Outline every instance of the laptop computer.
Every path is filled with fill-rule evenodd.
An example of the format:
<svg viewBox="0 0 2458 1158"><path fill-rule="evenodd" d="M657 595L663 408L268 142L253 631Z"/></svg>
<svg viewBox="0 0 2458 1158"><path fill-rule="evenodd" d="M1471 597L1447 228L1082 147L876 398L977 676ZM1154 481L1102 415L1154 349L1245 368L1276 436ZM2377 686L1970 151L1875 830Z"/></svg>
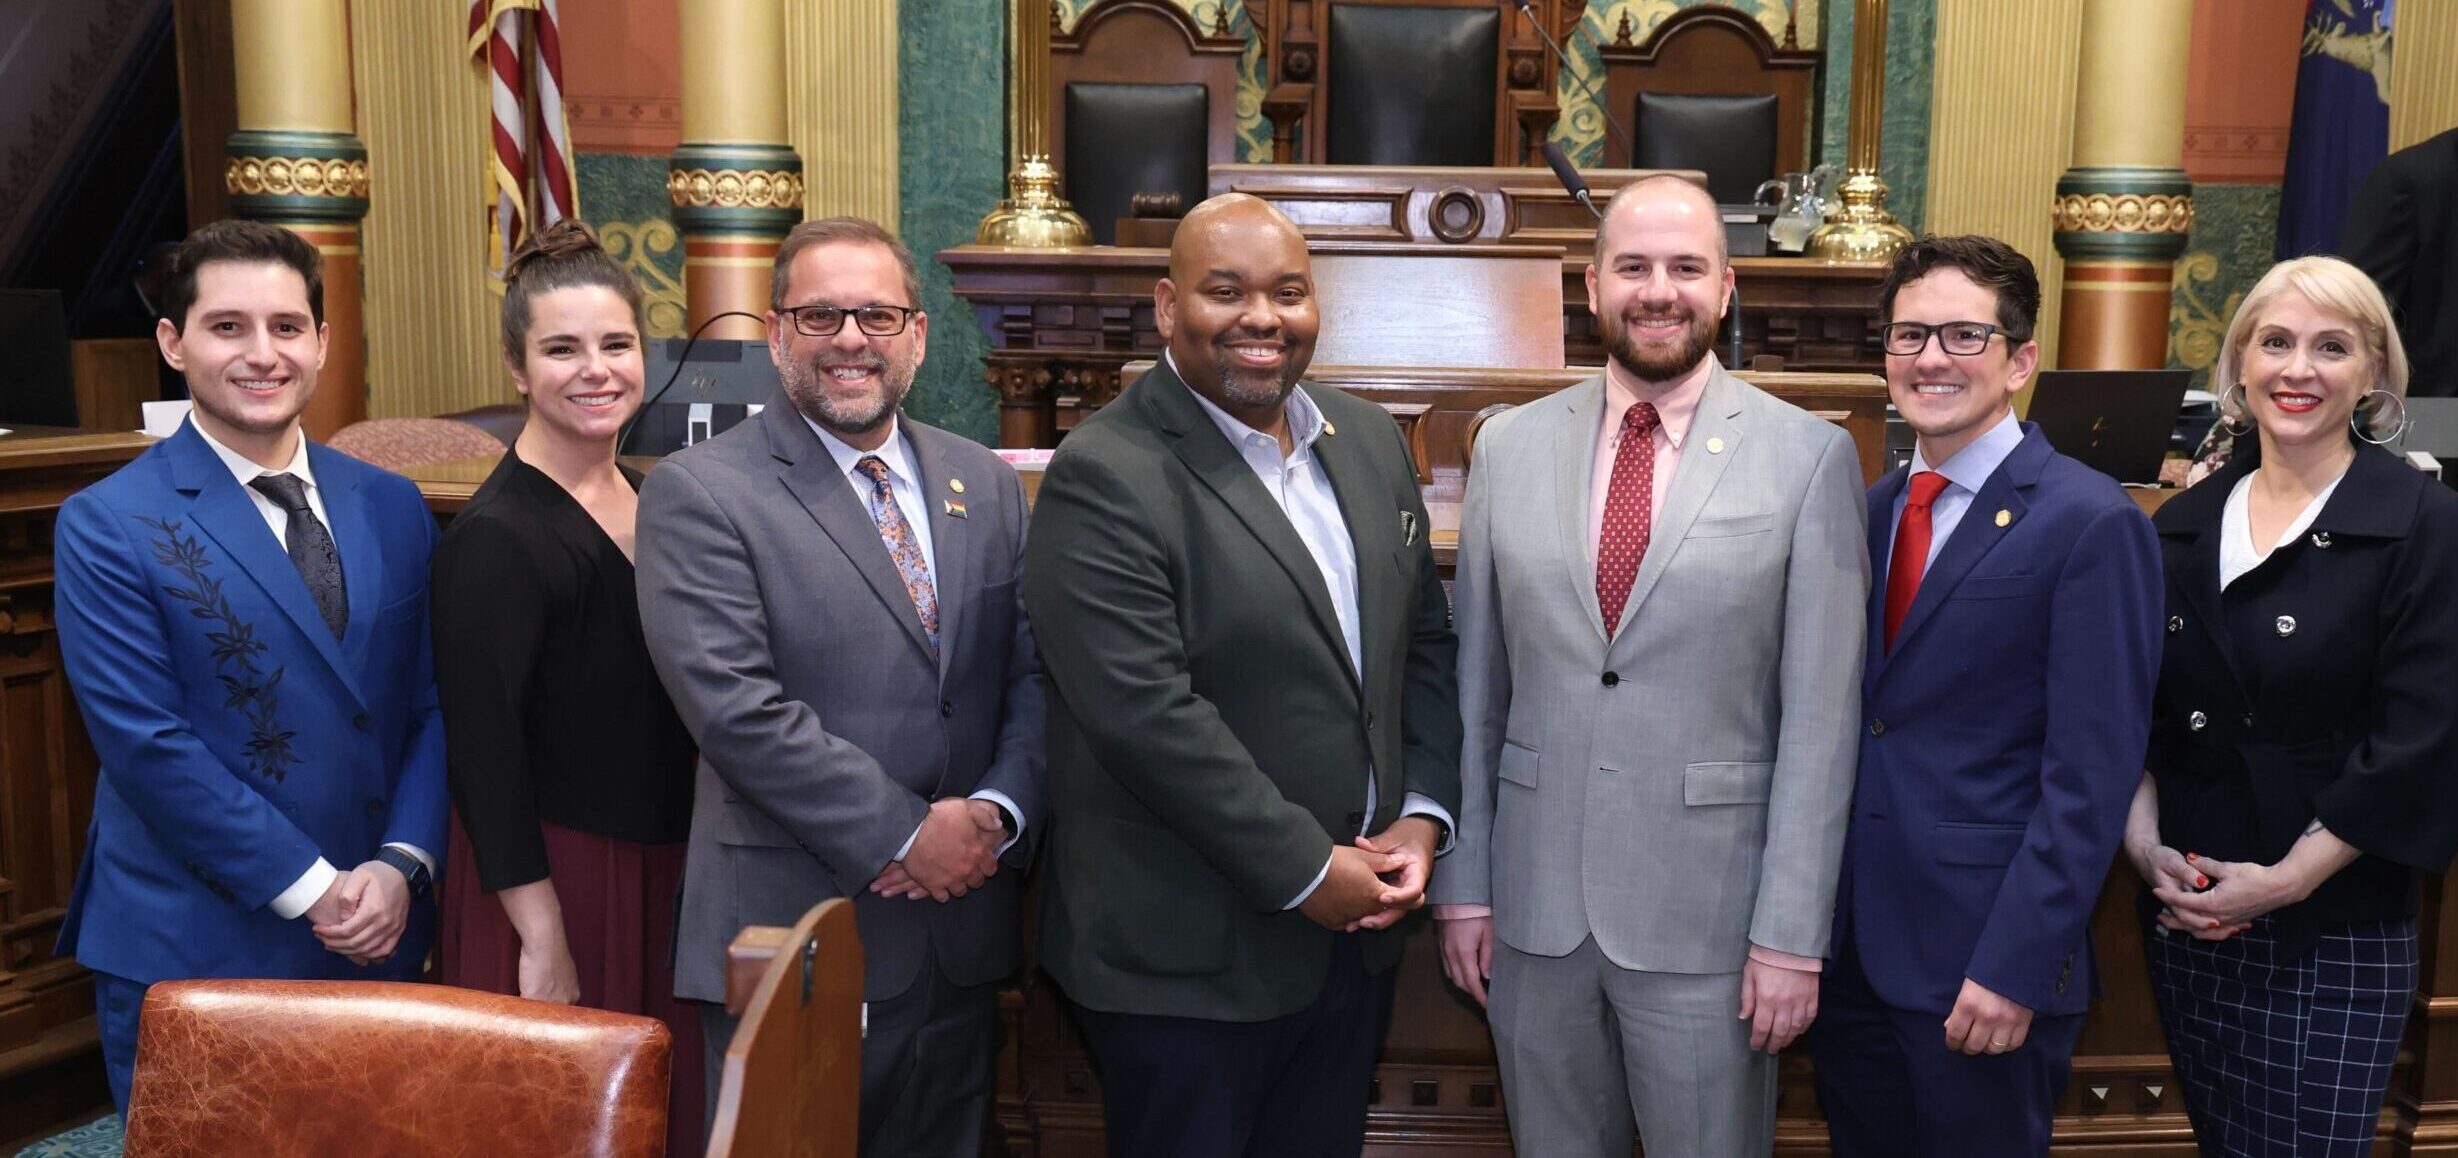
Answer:
<svg viewBox="0 0 2458 1158"><path fill-rule="evenodd" d="M2037 425L2054 449L2125 484L2155 484L2177 426L2178 416L2192 372L2184 369L2164 370L2051 370L2038 373L2026 418Z"/></svg>

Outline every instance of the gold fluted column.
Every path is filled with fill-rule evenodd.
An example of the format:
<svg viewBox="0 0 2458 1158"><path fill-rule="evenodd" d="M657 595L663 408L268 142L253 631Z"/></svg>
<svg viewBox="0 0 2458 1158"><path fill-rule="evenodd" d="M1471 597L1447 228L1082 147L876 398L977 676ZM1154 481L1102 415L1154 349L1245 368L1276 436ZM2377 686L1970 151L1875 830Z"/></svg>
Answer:
<svg viewBox="0 0 2458 1158"><path fill-rule="evenodd" d="M899 220L898 0L828 0L824 3L788 3L786 7L789 141L807 163L804 214L808 219L848 214L868 218L895 231Z"/></svg>
<svg viewBox="0 0 2458 1158"><path fill-rule="evenodd" d="M683 236L687 324L694 330L721 313L741 310L753 318L728 318L708 326L708 337L758 340L766 330L756 318L767 309L773 258L786 232L803 217L803 162L788 140L785 0L681 0L682 142L670 159L668 188L675 223Z"/></svg>
<svg viewBox="0 0 2458 1158"><path fill-rule="evenodd" d="M1938 8L1925 225L1934 234L1979 233L2001 238L2032 259L2040 275L2044 300L2035 335L2045 353L2055 351L2062 272L2052 241L2053 223L2038 212L2039 200L2067 167L2072 143L2071 119L2082 0L2032 0L2018 5L1988 0L1941 0Z"/></svg>
<svg viewBox="0 0 2458 1158"><path fill-rule="evenodd" d="M1888 0L1856 0L1853 25L1853 50L1845 178L1838 191L1842 209L1811 235L1804 255L1828 262L1885 261L1911 239L1909 234L1884 207L1889 190L1880 174Z"/></svg>
<svg viewBox="0 0 2458 1158"><path fill-rule="evenodd" d="M1049 99L1047 74L1052 28L1059 14L1050 0L1013 0L1009 7L1010 90L1008 96L1010 153L1009 195L979 225L976 241L981 244L1038 247L1090 246L1090 228L1062 197L1058 175L1047 154Z"/></svg>
<svg viewBox="0 0 2458 1158"><path fill-rule="evenodd" d="M466 51L466 10L453 5L360 0L354 5L353 60L368 149L385 167L384 194L367 211L365 300L370 415L378 417L429 416L518 400L498 357L495 294L489 289L486 172L490 122L486 81Z"/></svg>
<svg viewBox="0 0 2458 1158"><path fill-rule="evenodd" d="M2072 166L2057 183L2053 212L2057 250L2066 260L2057 366L2072 369L2156 368L2167 364L2174 261L2186 250L2192 218L2191 185L2181 166L2186 78L2194 0L2084 0L2075 93Z"/></svg>
<svg viewBox="0 0 2458 1158"><path fill-rule="evenodd" d="M2389 149L2396 151L2458 126L2458 71L2446 63L2458 57L2458 4L2425 2L2399 4L2392 46L2389 110ZM2418 67L2400 67L2401 62L2418 62Z"/></svg>
<svg viewBox="0 0 2458 1158"><path fill-rule="evenodd" d="M309 436L322 439L366 414L365 332L362 319L360 226L369 206L370 174L367 150L354 133L346 0L232 0L237 129L226 143L226 179L234 215L287 227L317 247L324 259L324 309L331 347L316 391L303 417Z"/></svg>

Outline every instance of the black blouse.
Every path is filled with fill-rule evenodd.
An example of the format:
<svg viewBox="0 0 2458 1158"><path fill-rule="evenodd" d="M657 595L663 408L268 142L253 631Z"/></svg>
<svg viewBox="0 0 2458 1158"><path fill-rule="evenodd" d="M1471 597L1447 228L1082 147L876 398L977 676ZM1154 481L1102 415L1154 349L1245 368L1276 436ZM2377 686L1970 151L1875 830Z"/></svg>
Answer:
<svg viewBox="0 0 2458 1158"><path fill-rule="evenodd" d="M2224 505L2230 491L2258 462L2252 449L2157 512L2167 589L2166 638L2148 764L2158 787L2162 843L2203 857L2268 864L2281 860L2314 817L2365 854L2320 886L2307 901L2279 910L2280 932L2292 951L2318 933L2315 923L2391 919L2417 912L2421 874L2445 869L2458 847L2458 685L2458 495L2384 451L2363 447L2309 528L2222 591L2217 580Z"/></svg>
<svg viewBox="0 0 2458 1158"><path fill-rule="evenodd" d="M444 533L433 558L431 595L435 666L443 715L453 801L472 844L483 888L495 892L548 877L540 823L641 843L678 843L688 837L695 757L693 745L651 665L639 619L632 563L572 495L546 475L509 452Z"/></svg>

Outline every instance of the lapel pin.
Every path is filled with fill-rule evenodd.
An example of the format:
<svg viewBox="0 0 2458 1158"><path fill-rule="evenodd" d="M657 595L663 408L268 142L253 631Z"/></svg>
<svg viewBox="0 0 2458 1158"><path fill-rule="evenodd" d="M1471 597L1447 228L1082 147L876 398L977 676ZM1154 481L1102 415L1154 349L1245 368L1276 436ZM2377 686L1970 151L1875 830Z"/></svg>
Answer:
<svg viewBox="0 0 2458 1158"><path fill-rule="evenodd" d="M966 488L961 479L951 478L948 481L949 488L953 493L960 494L965 493Z"/></svg>
<svg viewBox="0 0 2458 1158"><path fill-rule="evenodd" d="M1995 526L2002 528L2009 526L2012 520L2011 512L2006 509L2000 509L1995 513Z"/></svg>
<svg viewBox="0 0 2458 1158"><path fill-rule="evenodd" d="M1706 447L1710 454L1721 454L1724 449L1724 441L1719 437L1711 437L1707 440Z"/></svg>
<svg viewBox="0 0 2458 1158"><path fill-rule="evenodd" d="M1322 435L1327 436L1336 435L1336 426L1328 420L1325 420L1322 428Z"/></svg>
<svg viewBox="0 0 2458 1158"><path fill-rule="evenodd" d="M968 518L965 503L953 500L944 500L943 505L944 513L950 517L961 519Z"/></svg>

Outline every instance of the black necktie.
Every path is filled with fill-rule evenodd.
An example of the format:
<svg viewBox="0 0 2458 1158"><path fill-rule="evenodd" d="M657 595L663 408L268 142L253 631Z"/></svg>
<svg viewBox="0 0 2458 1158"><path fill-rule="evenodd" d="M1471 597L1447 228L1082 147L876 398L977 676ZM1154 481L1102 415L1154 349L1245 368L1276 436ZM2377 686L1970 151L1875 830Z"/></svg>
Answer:
<svg viewBox="0 0 2458 1158"><path fill-rule="evenodd" d="M348 620L346 589L336 547L327 528L315 515L307 499L305 483L294 475L284 473L261 475L247 485L271 499L287 513L286 549L330 630L339 639L344 633Z"/></svg>

